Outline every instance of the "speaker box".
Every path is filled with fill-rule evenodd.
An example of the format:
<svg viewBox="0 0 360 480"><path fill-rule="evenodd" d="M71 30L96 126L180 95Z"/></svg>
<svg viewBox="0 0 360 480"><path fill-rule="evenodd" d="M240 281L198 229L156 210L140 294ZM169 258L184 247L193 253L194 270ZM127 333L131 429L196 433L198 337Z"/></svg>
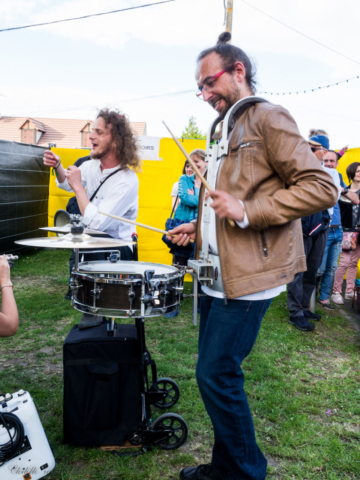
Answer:
<svg viewBox="0 0 360 480"><path fill-rule="evenodd" d="M63 350L64 378L64 410L63 414L64 428L64 442L72 445L91 446L123 445L129 433L138 430L141 419L141 394L144 389L144 384L141 345L137 338L137 331L135 325L115 325L115 331L114 336L107 336L107 325L104 323L99 326L79 331L78 325L74 326L65 340Z"/></svg>

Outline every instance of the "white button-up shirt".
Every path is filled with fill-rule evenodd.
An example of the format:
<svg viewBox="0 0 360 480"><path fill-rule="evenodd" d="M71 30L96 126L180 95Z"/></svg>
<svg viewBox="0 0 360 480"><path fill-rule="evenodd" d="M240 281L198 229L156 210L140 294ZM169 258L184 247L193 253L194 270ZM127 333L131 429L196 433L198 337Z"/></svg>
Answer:
<svg viewBox="0 0 360 480"><path fill-rule="evenodd" d="M89 228L101 231L108 234L112 237L121 239L127 241L131 241L131 234L136 232L136 227L132 225L98 213L99 211L123 217L136 222L138 211L138 197L139 181L137 175L131 170L126 168L111 176L100 188L92 202L85 208L83 223ZM101 171L100 166L100 160L91 160L83 163L80 167L81 173L81 181L83 186L86 190L89 199L108 175L120 167L115 167ZM73 191L70 186L67 179L62 184L56 180L58 187L69 192Z"/></svg>

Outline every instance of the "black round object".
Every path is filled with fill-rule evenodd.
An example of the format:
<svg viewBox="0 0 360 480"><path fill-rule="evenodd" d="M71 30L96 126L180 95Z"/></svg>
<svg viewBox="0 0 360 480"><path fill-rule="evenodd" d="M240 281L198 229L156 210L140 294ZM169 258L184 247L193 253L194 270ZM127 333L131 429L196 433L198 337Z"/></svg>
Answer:
<svg viewBox="0 0 360 480"><path fill-rule="evenodd" d="M188 432L188 428L186 423L184 419L179 415L172 413L168 413L163 415L162 415L155 420L152 426L152 430L169 430L170 432L166 439L156 442L156 445L163 449L168 450L176 449L180 447L186 440Z"/></svg>
<svg viewBox="0 0 360 480"><path fill-rule="evenodd" d="M129 442L133 445L140 445L142 441L142 437L140 433L138 432L134 432L129 435Z"/></svg>
<svg viewBox="0 0 360 480"><path fill-rule="evenodd" d="M173 379L169 378L161 378L157 380L157 390L158 390L167 394L163 399L156 402L153 404L157 407L163 409L169 408L173 406L178 402L180 395L180 391L179 387Z"/></svg>
<svg viewBox="0 0 360 480"><path fill-rule="evenodd" d="M81 225L72 225L71 228L71 234L75 235L78 234L82 234L84 231L84 227Z"/></svg>

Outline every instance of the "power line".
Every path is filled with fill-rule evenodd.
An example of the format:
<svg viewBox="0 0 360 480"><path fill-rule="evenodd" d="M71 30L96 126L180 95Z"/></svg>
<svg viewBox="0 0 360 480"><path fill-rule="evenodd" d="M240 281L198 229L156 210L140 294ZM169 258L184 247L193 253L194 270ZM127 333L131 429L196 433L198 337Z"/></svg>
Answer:
<svg viewBox="0 0 360 480"><path fill-rule="evenodd" d="M258 11L264 15L279 23L284 26L297 33L308 39L337 54L349 60L354 63L360 65L360 62L357 61L351 58L320 42L288 25L263 11L247 2L244 0L240 0L244 3L250 7Z"/></svg>
<svg viewBox="0 0 360 480"><path fill-rule="evenodd" d="M357 76L347 79L327 85L305 90L301 90L289 92L270 92L262 91L257 93L259 93L271 95L284 95L299 94L310 92L314 92L323 89L338 85L343 83L347 83L352 80L360 78L360 76Z"/></svg>
<svg viewBox="0 0 360 480"><path fill-rule="evenodd" d="M24 29L34 27L47 25L59 23L71 21L84 19L92 17L101 16L116 13L137 9L142 8L153 6L166 3L172 2L177 0L163 0L163 1L150 4L146 4L138 6L121 9L112 11L94 14L78 17L73 18L54 21L36 24L29 25L18 27L14 27L0 30L0 33L7 31Z"/></svg>
<svg viewBox="0 0 360 480"><path fill-rule="evenodd" d="M335 83L305 90L301 90L288 92L275 92L261 91L257 93L261 94L272 95L276 96L307 93L308 92L316 92L319 90L328 88L342 84L360 78L360 75L347 79L345 79ZM186 94L191 93L196 93L196 89L186 90L159 94L143 97L133 98L119 102L120 104L127 103L131 103L163 97L170 96L174 96ZM40 115L73 111L89 109L96 109L100 107L93 105L87 105L85 106L72 107L58 110L49 110L41 112L35 111L37 112L28 113L27 116L34 115Z"/></svg>

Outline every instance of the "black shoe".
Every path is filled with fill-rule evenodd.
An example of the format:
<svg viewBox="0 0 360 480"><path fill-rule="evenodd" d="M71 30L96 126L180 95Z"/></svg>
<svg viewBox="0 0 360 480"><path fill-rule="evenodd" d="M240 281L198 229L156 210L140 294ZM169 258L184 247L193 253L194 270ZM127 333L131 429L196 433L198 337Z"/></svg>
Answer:
<svg viewBox="0 0 360 480"><path fill-rule="evenodd" d="M331 310L335 310L335 307L331 304L329 300L328 299L323 303L322 301L318 300L317 299L317 303L323 307L323 308Z"/></svg>
<svg viewBox="0 0 360 480"><path fill-rule="evenodd" d="M66 294L64 298L66 299L64 300L71 300L72 298L72 290L69 288L67 293Z"/></svg>
<svg viewBox="0 0 360 480"><path fill-rule="evenodd" d="M297 328L302 331L312 331L315 329L315 325L311 324L313 323L308 322L304 316L297 316L295 317L290 317L289 321L288 322L292 325L293 325Z"/></svg>
<svg viewBox="0 0 360 480"><path fill-rule="evenodd" d="M180 478L183 480L223 480L222 478L211 464L207 464L205 465L200 465L197 467L188 467L184 469L180 472Z"/></svg>
<svg viewBox="0 0 360 480"><path fill-rule="evenodd" d="M307 320L308 319L315 321L319 321L321 319L321 315L319 314L314 313L309 310L304 310L304 316Z"/></svg>

